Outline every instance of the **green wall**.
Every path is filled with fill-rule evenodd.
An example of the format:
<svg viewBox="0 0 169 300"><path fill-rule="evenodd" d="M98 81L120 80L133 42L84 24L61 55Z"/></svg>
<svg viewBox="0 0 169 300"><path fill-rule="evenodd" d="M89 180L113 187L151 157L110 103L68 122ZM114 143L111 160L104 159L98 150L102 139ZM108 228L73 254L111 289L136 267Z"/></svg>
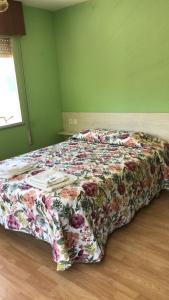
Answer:
<svg viewBox="0 0 169 300"><path fill-rule="evenodd" d="M62 95L62 107L63 111L86 112L169 112L169 0L89 0L88 2L69 8L61 10L55 13L55 21L57 53L59 66L60 84Z"/></svg>
<svg viewBox="0 0 169 300"><path fill-rule="evenodd" d="M169 112L169 20L168 16L169 8L169 0L89 0L88 2L64 9L54 13L39 9L24 7L24 12L27 35L21 38L21 48L25 78L25 85L23 81L22 72L18 71L19 87L24 121L25 125L13 128L0 129L0 159L12 156L57 142L56 133L62 128L61 111L90 112ZM25 101L25 94L24 85L26 88L33 140L32 147L28 142L27 119ZM17 69L20 69L20 58L17 52L15 57Z"/></svg>
<svg viewBox="0 0 169 300"><path fill-rule="evenodd" d="M54 37L54 14L44 10L24 7L24 11L26 30L26 36L21 38L21 50L23 58L23 62L25 77L25 83L29 108L33 140L33 145L29 146L28 140L27 123L27 119L25 107L24 84L22 74L17 74L19 80L22 108L25 125L19 127L0 129L0 159L8 157L42 147L56 142L56 132L61 129L61 109L59 99L57 72L56 51ZM19 54L16 53L16 64L19 65Z"/></svg>

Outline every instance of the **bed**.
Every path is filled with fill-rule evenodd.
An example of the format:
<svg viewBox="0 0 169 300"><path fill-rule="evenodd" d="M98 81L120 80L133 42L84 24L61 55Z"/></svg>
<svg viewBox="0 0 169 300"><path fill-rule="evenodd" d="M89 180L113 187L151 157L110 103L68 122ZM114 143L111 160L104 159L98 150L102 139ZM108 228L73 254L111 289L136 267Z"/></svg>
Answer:
<svg viewBox="0 0 169 300"><path fill-rule="evenodd" d="M116 229L128 224L132 219L138 210L146 205L164 189L169 189L169 143L162 139L140 132L115 131L106 129L90 129L79 133L64 142L34 151L20 156L23 161L35 161L36 169L9 179L0 179L0 224L7 229L27 233L50 244L53 252L53 259L57 264L57 270L64 270L70 267L75 262L92 263L101 261L104 255L104 249L109 235ZM76 182L53 192L47 192L34 188L26 183L27 178L55 166L63 172L77 176Z"/></svg>

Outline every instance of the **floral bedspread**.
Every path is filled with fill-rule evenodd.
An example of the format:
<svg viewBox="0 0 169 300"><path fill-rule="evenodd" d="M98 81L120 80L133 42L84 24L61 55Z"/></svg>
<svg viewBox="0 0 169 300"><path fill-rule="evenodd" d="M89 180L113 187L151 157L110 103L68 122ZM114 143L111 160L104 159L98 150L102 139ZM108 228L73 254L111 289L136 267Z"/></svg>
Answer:
<svg viewBox="0 0 169 300"><path fill-rule="evenodd" d="M149 203L161 190L169 188L169 143L142 133L115 132L108 130L88 130L75 136L67 141L19 156L24 160L36 162L36 169L25 174L16 176L9 180L0 179L0 224L7 229L24 232L49 243L53 250L53 258L57 265L57 270L64 270L68 268L75 262L91 263L100 261L104 254L104 248L109 234L117 228L129 223L138 210ZM54 166L60 170L77 176L77 181L71 185L49 193L33 188L25 183L25 178L46 170Z"/></svg>

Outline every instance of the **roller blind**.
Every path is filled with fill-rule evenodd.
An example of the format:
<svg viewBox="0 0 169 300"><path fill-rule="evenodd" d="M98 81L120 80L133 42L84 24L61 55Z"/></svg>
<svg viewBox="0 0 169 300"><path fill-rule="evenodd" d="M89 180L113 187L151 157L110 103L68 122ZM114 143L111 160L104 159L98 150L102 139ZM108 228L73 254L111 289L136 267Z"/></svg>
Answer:
<svg viewBox="0 0 169 300"><path fill-rule="evenodd" d="M10 39L11 38L0 37L0 57L8 57L12 56L11 44Z"/></svg>
<svg viewBox="0 0 169 300"><path fill-rule="evenodd" d="M0 13L0 36L5 36L3 37L10 36L21 36L25 34L24 18L23 13L22 3L18 1L8 0L9 7L8 8L5 12Z"/></svg>

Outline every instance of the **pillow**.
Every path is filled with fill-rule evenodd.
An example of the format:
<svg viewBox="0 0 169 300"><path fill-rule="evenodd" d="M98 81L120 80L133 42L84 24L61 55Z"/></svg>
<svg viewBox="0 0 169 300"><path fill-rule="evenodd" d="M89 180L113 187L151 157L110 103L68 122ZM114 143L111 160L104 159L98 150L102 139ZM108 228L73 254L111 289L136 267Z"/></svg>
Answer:
<svg viewBox="0 0 169 300"><path fill-rule="evenodd" d="M83 131L76 134L72 136L73 139L85 141L93 143L99 143L116 145L134 147L144 147L153 145L155 146L162 143L163 142L167 142L155 136L142 132L130 131L120 130L120 131L109 129L89 129L84 131Z"/></svg>

